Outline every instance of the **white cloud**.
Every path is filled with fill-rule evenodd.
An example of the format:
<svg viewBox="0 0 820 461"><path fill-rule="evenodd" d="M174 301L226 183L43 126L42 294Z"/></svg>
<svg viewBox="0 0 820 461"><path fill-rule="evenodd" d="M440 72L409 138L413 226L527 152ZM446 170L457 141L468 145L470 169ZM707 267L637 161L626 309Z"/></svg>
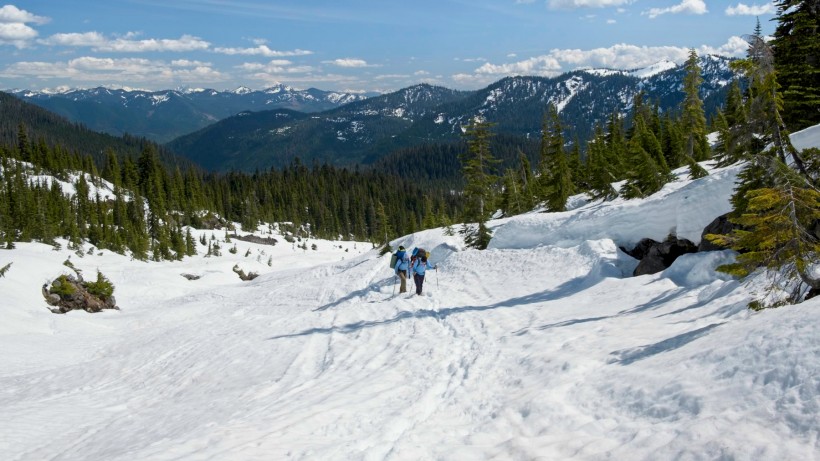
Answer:
<svg viewBox="0 0 820 461"><path fill-rule="evenodd" d="M172 60L171 63L172 66L181 67L196 67L211 66L211 63L193 60L182 59L180 60Z"/></svg>
<svg viewBox="0 0 820 461"><path fill-rule="evenodd" d="M627 5L633 2L635 0L549 0L548 4L551 9L565 9L588 8L600 8Z"/></svg>
<svg viewBox="0 0 820 461"><path fill-rule="evenodd" d="M406 79L407 79L411 76L404 74L382 74L374 77L374 79L378 81L385 80Z"/></svg>
<svg viewBox="0 0 820 461"><path fill-rule="evenodd" d="M607 19L606 22L608 24L616 24L617 21L614 19Z"/></svg>
<svg viewBox="0 0 820 461"><path fill-rule="evenodd" d="M335 65L341 67L348 68L352 68L373 67L373 65L368 64L365 60L352 58L344 58L340 59L336 59L331 61L323 61L323 63Z"/></svg>
<svg viewBox="0 0 820 461"><path fill-rule="evenodd" d="M267 57L283 57L302 56L314 54L312 51L298 49L289 51L283 51L273 50L263 44L259 44L258 46L251 48L240 48L218 47L214 49L214 52L229 55L257 55Z"/></svg>
<svg viewBox="0 0 820 461"><path fill-rule="evenodd" d="M151 39L141 40L117 39L110 41L106 44L94 47L96 50L103 51L132 52L165 51L178 52L204 50L210 48L210 43L197 37L188 35L184 35L177 39Z"/></svg>
<svg viewBox="0 0 820 461"><path fill-rule="evenodd" d="M24 24L27 23L44 24L49 22L50 18L38 16L28 12L28 11L18 9L15 5L5 5L0 8L0 23L20 23Z"/></svg>
<svg viewBox="0 0 820 461"><path fill-rule="evenodd" d="M535 0L515 0L515 4L531 4L535 2Z"/></svg>
<svg viewBox="0 0 820 461"><path fill-rule="evenodd" d="M38 35L37 31L22 23L0 23L0 44L9 44L19 48L25 48L30 40L34 39Z"/></svg>
<svg viewBox="0 0 820 461"><path fill-rule="evenodd" d="M184 60L170 62L137 58L120 59L91 57L87 56L64 62L17 62L0 71L0 77L25 77L43 80L55 79L61 82L71 81L81 84L106 85L114 82L125 85L145 84L158 85L170 85L184 83L209 83L227 81L226 76L206 63Z"/></svg>
<svg viewBox="0 0 820 461"><path fill-rule="evenodd" d="M739 5L726 7L725 14L729 16L744 15L750 15L754 16L775 14L776 8L773 3L769 3L761 5L746 5L742 3L737 4Z"/></svg>
<svg viewBox="0 0 820 461"><path fill-rule="evenodd" d="M272 60L267 63L246 63L236 66L237 69L255 74L263 74L267 75L274 74L295 74L312 72L316 70L313 66L294 66L292 62L287 60Z"/></svg>
<svg viewBox="0 0 820 461"><path fill-rule="evenodd" d="M429 75L431 74L427 71L423 70L419 70L419 71L414 72L414 75L419 76L424 76Z"/></svg>
<svg viewBox="0 0 820 461"><path fill-rule="evenodd" d="M522 61L511 63L496 65L487 62L475 70L475 74L498 75L528 75L553 76L560 73L561 67L559 61L552 56L546 55L527 59Z"/></svg>
<svg viewBox="0 0 820 461"><path fill-rule="evenodd" d="M697 50L699 54L713 54L732 57L744 57L748 49L749 43L739 36L733 36L728 39L727 43L717 48L702 46Z"/></svg>
<svg viewBox="0 0 820 461"><path fill-rule="evenodd" d="M90 47L96 51L137 53L142 52L182 52L208 50L210 43L194 36L184 35L177 39L152 39L136 40L132 38L138 34L131 32L122 37L110 39L97 32L87 32L83 33L71 33L55 34L39 42L46 45L58 46Z"/></svg>
<svg viewBox="0 0 820 461"><path fill-rule="evenodd" d="M451 76L454 81L463 84L484 84L505 76L520 75L530 75L550 77L576 69L587 68L602 68L628 70L645 67L664 60L672 61L680 64L686 61L690 48L667 46L638 46L626 44L617 44L610 47L585 50L577 49L553 49L547 54L514 62L498 64L486 63L475 69L472 74L462 73ZM728 39L727 43L719 47L702 46L696 49L699 55L713 54L731 57L743 57L749 45L741 38L735 36Z"/></svg>
<svg viewBox="0 0 820 461"><path fill-rule="evenodd" d="M653 8L640 14L647 15L652 19L664 14L676 14L683 13L696 14L700 15L708 12L706 5L704 0L682 0L681 4L666 8Z"/></svg>
<svg viewBox="0 0 820 461"><path fill-rule="evenodd" d="M4 5L0 10L0 45L12 45L21 49L27 47L31 41L38 36L38 32L33 28L27 25L27 23L42 24L49 22L49 18L38 16L20 9L13 5Z"/></svg>
<svg viewBox="0 0 820 461"><path fill-rule="evenodd" d="M56 46L90 47L95 47L105 45L107 39L101 34L97 32L87 32L83 33L65 33L55 34L45 39L38 42L45 45Z"/></svg>

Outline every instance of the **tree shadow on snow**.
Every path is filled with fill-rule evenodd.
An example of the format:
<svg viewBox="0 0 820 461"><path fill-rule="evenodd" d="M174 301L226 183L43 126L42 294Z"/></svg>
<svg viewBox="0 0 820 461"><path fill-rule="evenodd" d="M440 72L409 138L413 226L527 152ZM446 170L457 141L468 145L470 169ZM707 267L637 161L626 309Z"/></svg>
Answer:
<svg viewBox="0 0 820 461"><path fill-rule="evenodd" d="M508 308L560 299L578 291L579 286L590 283L584 276L566 282L555 289L514 298L483 306L461 306L436 310L428 309L421 309L414 311L401 311L391 318L379 320L353 322L343 325L308 329L297 333L278 335L268 338L270 340L307 336L316 334L351 333L365 329L390 324L409 319L433 318L438 320L442 320L452 315L470 312L478 312L503 308ZM373 286L384 285L384 280L368 287L348 295L332 303L320 307L314 310L324 310L340 304L345 301L363 295L367 292L373 290ZM388 283L391 279L385 279Z"/></svg>
<svg viewBox="0 0 820 461"><path fill-rule="evenodd" d="M679 348L705 335L711 330L721 325L726 322L716 323L663 340L653 344L617 351L611 353L614 357L607 362L610 363L617 363L621 365L628 365L637 361L665 352L671 351Z"/></svg>
<svg viewBox="0 0 820 461"><path fill-rule="evenodd" d="M332 302L313 309L313 311L323 311L340 305L355 298L360 298L365 296L371 292L379 292L381 287L389 285L393 283L393 278L387 278L371 284L364 288L352 292Z"/></svg>

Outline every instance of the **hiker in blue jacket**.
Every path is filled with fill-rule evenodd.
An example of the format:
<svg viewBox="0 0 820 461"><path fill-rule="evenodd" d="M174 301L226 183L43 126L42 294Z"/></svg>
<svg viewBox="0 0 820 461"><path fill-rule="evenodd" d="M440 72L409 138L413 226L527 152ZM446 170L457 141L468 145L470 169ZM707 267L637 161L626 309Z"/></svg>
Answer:
<svg viewBox="0 0 820 461"><path fill-rule="evenodd" d="M427 260L426 254L415 259L411 266L411 272L413 273L414 281L416 288L416 294L421 296L425 273L427 269L432 269L436 270L438 268L430 264Z"/></svg>
<svg viewBox="0 0 820 461"><path fill-rule="evenodd" d="M399 246L399 249L396 254L397 258L395 267L394 267L396 274L400 279L400 293L404 293L407 291L406 286L406 282L408 275L408 271L410 264L410 259L405 250L404 246Z"/></svg>

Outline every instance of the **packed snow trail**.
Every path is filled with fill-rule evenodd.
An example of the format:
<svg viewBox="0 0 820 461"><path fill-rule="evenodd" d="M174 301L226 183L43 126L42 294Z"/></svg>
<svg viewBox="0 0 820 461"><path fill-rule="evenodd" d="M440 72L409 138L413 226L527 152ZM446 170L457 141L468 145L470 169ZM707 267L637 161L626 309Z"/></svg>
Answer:
<svg viewBox="0 0 820 461"><path fill-rule="evenodd" d="M636 262L618 249L618 245L705 219L694 212L722 207L714 190L725 190L734 172L727 172L692 182L683 179L648 200L627 202L581 203L567 214L536 213L490 222L498 238L488 251L469 250L439 229L415 233L392 243L430 248L439 271L429 272L423 296L393 294L395 280L386 256L362 243L320 242L316 252L238 242L238 253L215 258L194 257L181 262L145 263L102 251L71 260L88 275L100 269L115 283L121 312L52 314L45 310L39 287L66 269L61 263L73 253L39 244L22 244L0 256L15 263L0 284L8 303L0 306L0 460L267 460L686 459L820 459L820 300L754 314L745 308L755 286L739 283L714 269L732 258L731 251L684 255L663 273L631 278ZM235 263L263 274L252 282L240 282L231 269ZM628 224L621 215L639 216L642 203L656 214L650 221ZM679 205L667 210L657 204L665 196ZM181 273L202 274L202 279L188 282ZM574 232L554 233L561 221ZM273 268L262 263L268 254L275 258ZM263 258L242 258L247 249Z"/></svg>
<svg viewBox="0 0 820 461"><path fill-rule="evenodd" d="M82 357L61 367L47 360L42 367L2 376L0 402L4 415L0 451L5 459L159 459L601 459L609 457L637 459L733 456L737 459L813 459L817 453L817 357L816 302L751 316L745 309L746 293L739 284L716 275L711 269L727 257L722 253L689 256L662 275L622 278L635 264L604 239L566 248L552 246L524 249L453 252L438 262L438 288L429 296L390 297L393 275L374 251L344 262L272 273L245 284L235 283L166 300L161 306L148 305L92 316L80 312L58 317L54 334L45 337L52 348L72 347L78 340L71 332L92 331ZM159 270L146 264L144 275L123 261L131 280L158 280L180 270L171 264ZM766 318L777 316L777 330ZM785 332L795 348L783 344ZM26 352L34 362L41 352Z"/></svg>

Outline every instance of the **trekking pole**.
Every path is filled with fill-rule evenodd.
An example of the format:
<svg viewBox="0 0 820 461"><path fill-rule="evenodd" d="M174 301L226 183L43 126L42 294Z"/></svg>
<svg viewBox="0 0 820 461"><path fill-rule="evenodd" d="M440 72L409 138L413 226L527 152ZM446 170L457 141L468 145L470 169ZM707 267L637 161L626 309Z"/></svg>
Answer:
<svg viewBox="0 0 820 461"><path fill-rule="evenodd" d="M436 281L437 289L438 291L439 286L437 274L437 266L435 269L436 277Z"/></svg>
<svg viewBox="0 0 820 461"><path fill-rule="evenodd" d="M394 280L393 291L391 296L394 296L395 294L396 285L397 281L397 275L394 275Z"/></svg>

